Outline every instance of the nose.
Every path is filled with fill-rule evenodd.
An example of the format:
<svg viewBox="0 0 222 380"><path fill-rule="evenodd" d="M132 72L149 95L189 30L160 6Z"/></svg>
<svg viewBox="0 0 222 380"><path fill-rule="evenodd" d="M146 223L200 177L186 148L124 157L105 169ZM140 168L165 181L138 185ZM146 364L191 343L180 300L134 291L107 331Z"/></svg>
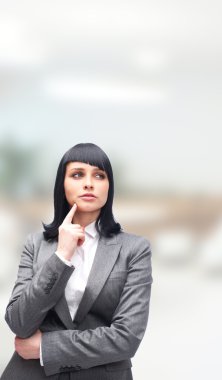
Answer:
<svg viewBox="0 0 222 380"><path fill-rule="evenodd" d="M86 176L85 178L87 178L85 180L84 189L92 189L93 187L92 180L90 176Z"/></svg>

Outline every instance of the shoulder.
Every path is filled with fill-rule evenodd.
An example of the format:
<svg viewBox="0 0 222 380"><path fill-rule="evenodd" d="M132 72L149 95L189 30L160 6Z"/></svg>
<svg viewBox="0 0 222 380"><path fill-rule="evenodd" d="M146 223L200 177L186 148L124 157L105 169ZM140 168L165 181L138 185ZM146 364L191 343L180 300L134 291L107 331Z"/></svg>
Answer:
<svg viewBox="0 0 222 380"><path fill-rule="evenodd" d="M30 231L30 232L26 234L25 241L24 245L29 248L35 248L35 247L40 245L42 241L46 241L45 240L43 232L45 231L41 230L36 230L38 231Z"/></svg>
<svg viewBox="0 0 222 380"><path fill-rule="evenodd" d="M136 249L139 248L150 248L151 245L150 240L145 237L135 234L122 231L117 236L117 241L125 246L129 246L131 249L135 247Z"/></svg>
<svg viewBox="0 0 222 380"><path fill-rule="evenodd" d="M150 240L145 237L138 235L130 233L125 232L121 232L118 236L119 241L121 244L121 255L127 259L128 265L128 270L138 268L135 270L143 270L145 267L147 273L151 276L151 267L152 269L151 260L152 254Z"/></svg>

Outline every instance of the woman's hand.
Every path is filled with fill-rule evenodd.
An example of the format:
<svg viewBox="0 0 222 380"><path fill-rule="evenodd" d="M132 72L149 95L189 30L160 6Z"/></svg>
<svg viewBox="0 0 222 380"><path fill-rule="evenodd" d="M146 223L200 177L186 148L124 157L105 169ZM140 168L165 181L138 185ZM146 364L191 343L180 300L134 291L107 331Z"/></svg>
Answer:
<svg viewBox="0 0 222 380"><path fill-rule="evenodd" d="M31 337L23 339L24 338L15 337L15 351L24 359L39 359L40 357L40 350L41 338L42 334L40 330L37 330Z"/></svg>
<svg viewBox="0 0 222 380"><path fill-rule="evenodd" d="M63 223L60 225L59 230L59 234L57 252L62 255L65 259L70 260L77 246L79 246L83 244L85 239L84 228L80 226L82 225L76 224L72 224L73 217L75 213L77 208L77 204L74 204L64 219Z"/></svg>

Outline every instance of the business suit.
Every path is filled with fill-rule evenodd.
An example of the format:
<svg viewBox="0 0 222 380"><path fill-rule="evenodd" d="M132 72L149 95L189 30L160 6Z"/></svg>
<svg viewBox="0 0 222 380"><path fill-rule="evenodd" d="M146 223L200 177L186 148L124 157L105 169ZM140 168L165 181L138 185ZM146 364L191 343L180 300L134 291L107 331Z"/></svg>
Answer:
<svg viewBox="0 0 222 380"><path fill-rule="evenodd" d="M150 294L152 281L150 244L145 238L122 232L110 238L100 237L95 257L84 294L73 321L72 321L64 294L64 290L67 282L75 268L68 266L54 254L58 244L56 239L45 240L42 231L28 235L24 247L18 273L18 277L6 310L6 320L12 331L17 335L24 338L31 336L38 328L43 332L42 339L42 351L44 367L40 366L39 360L24 360L15 351L0 380L38 380L42 379L65 380L132 380L131 361L144 335L148 319Z"/></svg>

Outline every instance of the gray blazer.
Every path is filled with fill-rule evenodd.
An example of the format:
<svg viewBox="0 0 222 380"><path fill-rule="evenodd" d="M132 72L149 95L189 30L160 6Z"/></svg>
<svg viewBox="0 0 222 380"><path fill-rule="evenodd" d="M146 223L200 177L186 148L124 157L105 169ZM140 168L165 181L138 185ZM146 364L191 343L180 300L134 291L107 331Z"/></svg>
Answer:
<svg viewBox="0 0 222 380"><path fill-rule="evenodd" d="M11 330L20 337L25 338L29 337L39 328L42 332L42 351L44 367L40 366L40 360L24 360L15 351L0 380L38 380L42 379L101 380L132 380L131 364L130 358L134 356L144 335L148 321L150 294L152 281L150 244L147 239L133 234L122 232L111 238L100 237L95 257L84 294L74 319L72 321L64 294L67 282L75 268L68 266L54 254L58 243L56 239L44 240L43 231L28 234L21 257L17 278L6 312L5 318Z"/></svg>

